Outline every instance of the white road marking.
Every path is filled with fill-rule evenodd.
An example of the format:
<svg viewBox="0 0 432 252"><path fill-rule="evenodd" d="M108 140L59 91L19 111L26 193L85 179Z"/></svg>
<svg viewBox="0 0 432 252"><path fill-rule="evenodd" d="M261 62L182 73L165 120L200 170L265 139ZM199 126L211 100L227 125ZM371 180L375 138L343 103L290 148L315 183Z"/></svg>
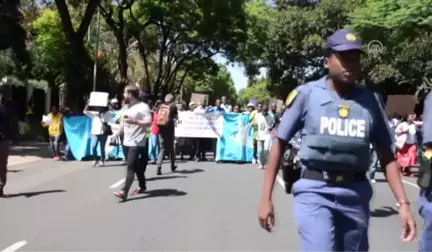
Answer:
<svg viewBox="0 0 432 252"><path fill-rule="evenodd" d="M27 245L28 242L23 240L24 241L19 241L11 245L5 249L0 252L14 252L18 250L26 245Z"/></svg>
<svg viewBox="0 0 432 252"><path fill-rule="evenodd" d="M278 175L277 175L276 179L277 181L282 187L283 188L285 189L285 184L283 179Z"/></svg>
<svg viewBox="0 0 432 252"><path fill-rule="evenodd" d="M116 188L120 186L125 182L125 178L123 178L109 187L112 188L110 189Z"/></svg>
<svg viewBox="0 0 432 252"><path fill-rule="evenodd" d="M402 179L402 182L405 184L410 185L414 187L418 188L420 187L416 184Z"/></svg>

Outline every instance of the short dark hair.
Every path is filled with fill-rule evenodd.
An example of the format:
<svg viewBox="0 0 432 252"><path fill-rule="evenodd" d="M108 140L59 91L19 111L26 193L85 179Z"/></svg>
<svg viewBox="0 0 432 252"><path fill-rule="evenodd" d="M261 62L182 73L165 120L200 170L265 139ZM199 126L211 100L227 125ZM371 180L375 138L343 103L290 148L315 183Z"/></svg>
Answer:
<svg viewBox="0 0 432 252"><path fill-rule="evenodd" d="M127 85L125 88L126 92L131 94L134 98L138 99L139 97L140 92L137 86L133 85Z"/></svg>

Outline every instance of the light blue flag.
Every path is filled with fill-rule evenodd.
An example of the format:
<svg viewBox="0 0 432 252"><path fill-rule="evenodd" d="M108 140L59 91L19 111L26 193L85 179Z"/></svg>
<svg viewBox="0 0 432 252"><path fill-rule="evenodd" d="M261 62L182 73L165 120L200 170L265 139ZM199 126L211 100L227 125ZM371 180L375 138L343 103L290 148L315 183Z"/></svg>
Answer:
<svg viewBox="0 0 432 252"><path fill-rule="evenodd" d="M80 160L87 156L91 153L91 136L90 132L91 128L91 120L86 116L77 116L75 117L70 117L64 118L63 122L64 128L68 143L70 147L72 153L76 160Z"/></svg>
<svg viewBox="0 0 432 252"><path fill-rule="evenodd" d="M249 119L249 115L245 114L232 113L228 113L223 115L224 120L223 123L223 130L222 137L218 139L216 157L216 161L228 161L251 162L253 158L253 146L252 127L250 123L248 123Z"/></svg>

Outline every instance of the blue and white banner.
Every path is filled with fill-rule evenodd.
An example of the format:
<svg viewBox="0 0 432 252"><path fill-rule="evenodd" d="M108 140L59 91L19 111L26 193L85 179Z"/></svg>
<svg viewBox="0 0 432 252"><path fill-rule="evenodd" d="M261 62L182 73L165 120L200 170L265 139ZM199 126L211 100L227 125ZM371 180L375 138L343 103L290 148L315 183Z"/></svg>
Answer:
<svg viewBox="0 0 432 252"><path fill-rule="evenodd" d="M247 162L251 162L253 158L253 141L252 132L253 132L251 124L249 122L249 114L228 113L230 114L224 114L223 130L222 137L218 139L216 150L216 161L230 161Z"/></svg>
<svg viewBox="0 0 432 252"><path fill-rule="evenodd" d="M214 118L223 117L222 126L214 127L215 124L211 124L213 127L205 127L212 128L213 133L219 131L214 129L218 127L221 131L221 138L218 138L216 150L216 161L223 161L251 162L253 158L253 139L252 134L253 130L249 122L249 114L244 114L230 113L228 114L218 115ZM72 153L76 160L80 160L84 158L92 155L91 136L91 120L88 116L66 117L63 123L67 139ZM124 155L121 147L110 146L110 136L105 147L105 151L109 157L124 159ZM149 143L149 159L154 161L157 157L159 149L156 143L156 136L150 136ZM114 118L110 124L114 133L118 130L119 125L114 123ZM97 147L98 155L100 155L100 147Z"/></svg>

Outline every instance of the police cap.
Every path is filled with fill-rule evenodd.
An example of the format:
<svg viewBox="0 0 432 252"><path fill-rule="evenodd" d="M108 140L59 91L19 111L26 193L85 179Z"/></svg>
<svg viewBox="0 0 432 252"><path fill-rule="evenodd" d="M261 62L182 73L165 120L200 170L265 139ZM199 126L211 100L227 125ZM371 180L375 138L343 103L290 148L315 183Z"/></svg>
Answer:
<svg viewBox="0 0 432 252"><path fill-rule="evenodd" d="M339 29L330 36L328 37L327 42L327 49L338 52L353 50L358 50L363 52L360 38L356 36L353 32L347 29Z"/></svg>

